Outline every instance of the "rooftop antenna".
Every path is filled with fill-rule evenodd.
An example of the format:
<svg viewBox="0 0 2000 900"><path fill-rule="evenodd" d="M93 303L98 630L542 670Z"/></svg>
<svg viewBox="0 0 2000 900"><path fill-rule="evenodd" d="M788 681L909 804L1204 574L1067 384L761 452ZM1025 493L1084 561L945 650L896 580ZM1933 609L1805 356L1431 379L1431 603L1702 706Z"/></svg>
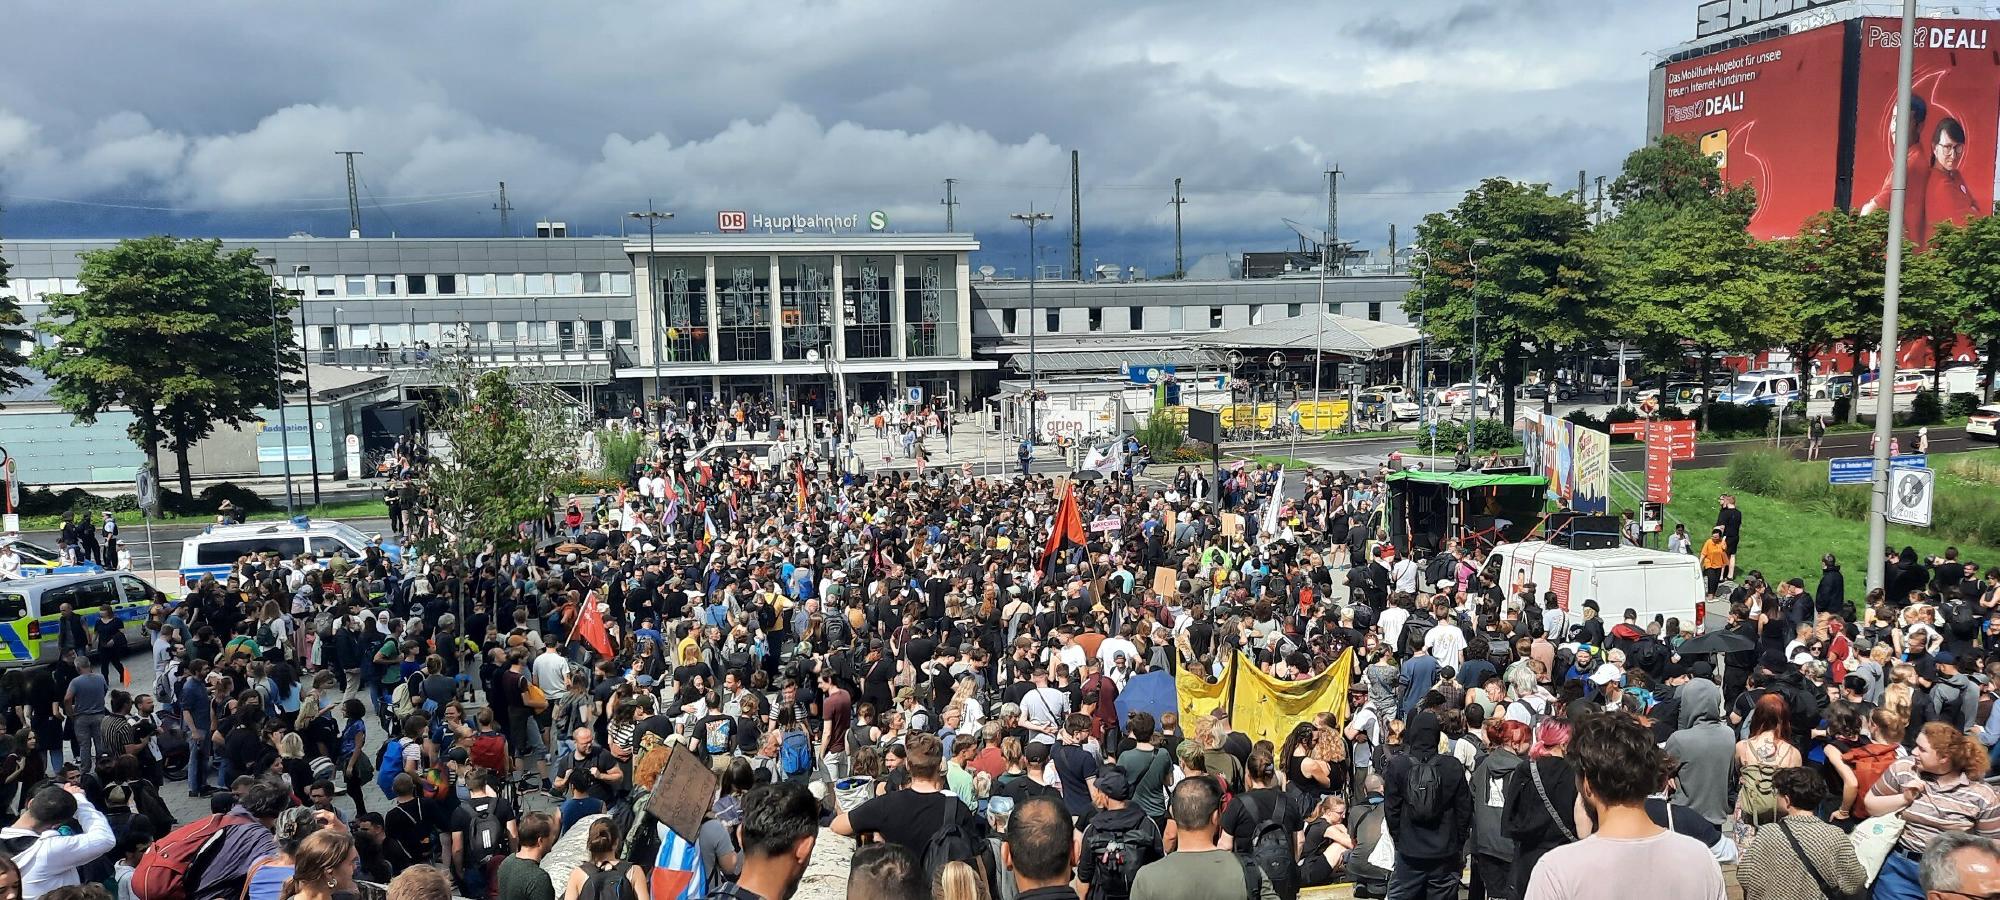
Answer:
<svg viewBox="0 0 2000 900"><path fill-rule="evenodd" d="M508 202L506 185L504 181L499 181L499 201L491 207L498 211L500 233L501 237L512 237L509 221L509 214L513 208ZM623 223L621 218L621 229Z"/></svg>
<svg viewBox="0 0 2000 900"><path fill-rule="evenodd" d="M958 204L954 194L955 178L944 178L945 196L940 202L945 208L946 219L945 224L945 232L950 233L955 232L955 208Z"/></svg>
<svg viewBox="0 0 2000 900"><path fill-rule="evenodd" d="M345 159L349 216L350 216L349 239L359 238L361 234L356 172L354 157L362 155L363 151L335 151L337 155L342 155Z"/></svg>

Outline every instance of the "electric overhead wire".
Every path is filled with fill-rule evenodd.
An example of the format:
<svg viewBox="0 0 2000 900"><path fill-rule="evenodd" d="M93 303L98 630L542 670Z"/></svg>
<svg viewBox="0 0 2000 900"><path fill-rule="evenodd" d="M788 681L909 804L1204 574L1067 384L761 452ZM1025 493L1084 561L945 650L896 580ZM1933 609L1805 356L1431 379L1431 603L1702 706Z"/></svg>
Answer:
<svg viewBox="0 0 2000 900"><path fill-rule="evenodd" d="M223 214L250 211L283 212L327 212L346 211L346 205L319 207L263 207L249 206L232 208L165 206L42 196L0 192L0 200L140 211L188 214ZM443 203L491 195L493 190L433 195L411 195L422 199L376 201L377 207L403 207Z"/></svg>

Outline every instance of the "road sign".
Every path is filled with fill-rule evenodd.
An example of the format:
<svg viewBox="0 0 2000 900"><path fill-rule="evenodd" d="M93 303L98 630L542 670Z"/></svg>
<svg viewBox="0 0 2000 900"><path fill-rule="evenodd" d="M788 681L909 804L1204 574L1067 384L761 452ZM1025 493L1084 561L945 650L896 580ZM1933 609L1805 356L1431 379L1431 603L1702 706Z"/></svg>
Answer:
<svg viewBox="0 0 2000 900"><path fill-rule="evenodd" d="M1890 474L1886 518L1890 521L1913 526L1928 527L1931 523L1935 472L1922 468L1893 468Z"/></svg>
<svg viewBox="0 0 2000 900"><path fill-rule="evenodd" d="M907 401L912 404L922 404L924 395L923 388L914 386L907 388Z"/></svg>
<svg viewBox="0 0 2000 900"><path fill-rule="evenodd" d="M149 515L155 514L158 502L157 479L150 468L142 467L136 471L134 483L136 500L139 507Z"/></svg>
<svg viewBox="0 0 2000 900"><path fill-rule="evenodd" d="M1917 469L1927 469L1927 457L1923 454L1905 454L1891 457L1889 462L1892 469L1912 468Z"/></svg>
<svg viewBox="0 0 2000 900"><path fill-rule="evenodd" d="M364 477L362 458L361 443L358 435L351 433L345 437L345 447L346 467L349 478L360 478Z"/></svg>
<svg viewBox="0 0 2000 900"><path fill-rule="evenodd" d="M1611 423L1609 427L1609 433L1613 435L1643 435L1647 428L1647 423L1642 421Z"/></svg>
<svg viewBox="0 0 2000 900"><path fill-rule="evenodd" d="M1851 484L1871 484L1873 475L1873 459L1869 457L1846 457L1829 459L1829 485Z"/></svg>
<svg viewBox="0 0 2000 900"><path fill-rule="evenodd" d="M1646 490L1646 502L1664 504L1671 503L1672 456L1666 447L1659 445L1652 445L1647 448L1645 456Z"/></svg>

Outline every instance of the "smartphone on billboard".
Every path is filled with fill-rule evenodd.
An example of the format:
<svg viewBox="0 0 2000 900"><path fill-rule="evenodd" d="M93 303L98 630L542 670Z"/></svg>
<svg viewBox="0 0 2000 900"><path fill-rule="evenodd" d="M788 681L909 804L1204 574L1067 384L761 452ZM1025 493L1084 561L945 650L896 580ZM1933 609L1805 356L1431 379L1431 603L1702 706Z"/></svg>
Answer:
<svg viewBox="0 0 2000 900"><path fill-rule="evenodd" d="M1713 130L1701 136L1698 143L1699 153L1715 160L1718 169L1726 173L1728 160L1728 129Z"/></svg>

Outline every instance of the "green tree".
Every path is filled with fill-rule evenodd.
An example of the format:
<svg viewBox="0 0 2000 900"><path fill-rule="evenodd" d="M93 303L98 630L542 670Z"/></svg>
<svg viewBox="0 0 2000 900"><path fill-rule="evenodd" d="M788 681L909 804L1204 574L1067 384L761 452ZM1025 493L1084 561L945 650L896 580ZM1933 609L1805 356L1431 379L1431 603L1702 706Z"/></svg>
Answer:
<svg viewBox="0 0 2000 900"><path fill-rule="evenodd" d="M1472 189L1452 211L1428 215L1418 227L1417 246L1425 260L1405 305L1424 309L1425 327L1436 344L1461 348L1480 378L1498 376L1506 421L1513 422L1515 393L1525 360L1596 339L1609 324L1603 310L1591 301L1600 288L1595 263L1584 250L1588 224L1584 210L1569 198L1551 193L1549 186L1492 178ZM1478 359L1472 361L1471 348L1475 313L1479 340Z"/></svg>
<svg viewBox="0 0 2000 900"><path fill-rule="evenodd" d="M1788 313L1793 325L1787 348L1798 362L1802 380L1810 377L1810 359L1844 341L1852 351L1858 380L1862 357L1879 342L1882 313L1888 227L1887 212L1876 212L1865 216L1842 210L1828 210L1809 219L1794 237L1782 243L1783 266L1794 286ZM1857 421L1860 403L1849 403L1848 422ZM1904 258L1911 258L1907 244Z"/></svg>
<svg viewBox="0 0 2000 900"><path fill-rule="evenodd" d="M1965 328L1965 321L1973 304L1965 294L1952 286L1946 271L1946 260L1936 252L1913 253L1906 249L1901 272L1899 311L1899 334L1923 339L1934 360L1932 392L1941 392L1945 356Z"/></svg>
<svg viewBox="0 0 2000 900"><path fill-rule="evenodd" d="M20 373L27 360L18 348L29 342L30 335L22 326L24 322L18 303L7 291L9 266L3 254L0 254L0 393L26 385L28 380Z"/></svg>
<svg viewBox="0 0 2000 900"><path fill-rule="evenodd" d="M545 388L514 384L501 369L477 371L446 359L435 367L444 389L428 413L430 430L445 443L424 468L417 482L431 519L421 530L423 549L467 558L489 546L503 550L523 546L521 524L539 520L549 511L560 478L575 470L583 430L574 410L551 401Z"/></svg>
<svg viewBox="0 0 2000 900"><path fill-rule="evenodd" d="M1694 208L1710 209L1719 214L1741 219L1746 225L1756 206L1755 191L1746 185L1732 186L1724 180L1713 159L1700 153L1696 143L1682 136L1665 135L1654 142L1629 154L1621 166L1621 174L1610 184L1609 197L1618 207L1620 217L1654 211L1669 213Z"/></svg>
<svg viewBox="0 0 2000 900"><path fill-rule="evenodd" d="M162 443L175 455L182 495L191 494L190 448L224 423L234 427L261 420L261 411L276 399L283 375L299 371L292 329L275 327L274 317L289 314L295 301L274 289L271 277L256 265L254 249L223 253L220 241L156 236L122 241L113 247L81 253L80 292L51 299L49 331L61 344L36 351L33 362L53 380L54 398L81 422L94 422L104 411L123 406L134 418L127 432L156 467ZM286 380L282 388L292 390L298 382Z"/></svg>
<svg viewBox="0 0 2000 900"><path fill-rule="evenodd" d="M1940 225L1931 241L1928 255L1939 259L1944 289L1957 295L1958 329L1983 345L1986 359L1984 382L1990 395L1996 365L2000 365L2000 217L1989 216L1972 220L1962 226Z"/></svg>

